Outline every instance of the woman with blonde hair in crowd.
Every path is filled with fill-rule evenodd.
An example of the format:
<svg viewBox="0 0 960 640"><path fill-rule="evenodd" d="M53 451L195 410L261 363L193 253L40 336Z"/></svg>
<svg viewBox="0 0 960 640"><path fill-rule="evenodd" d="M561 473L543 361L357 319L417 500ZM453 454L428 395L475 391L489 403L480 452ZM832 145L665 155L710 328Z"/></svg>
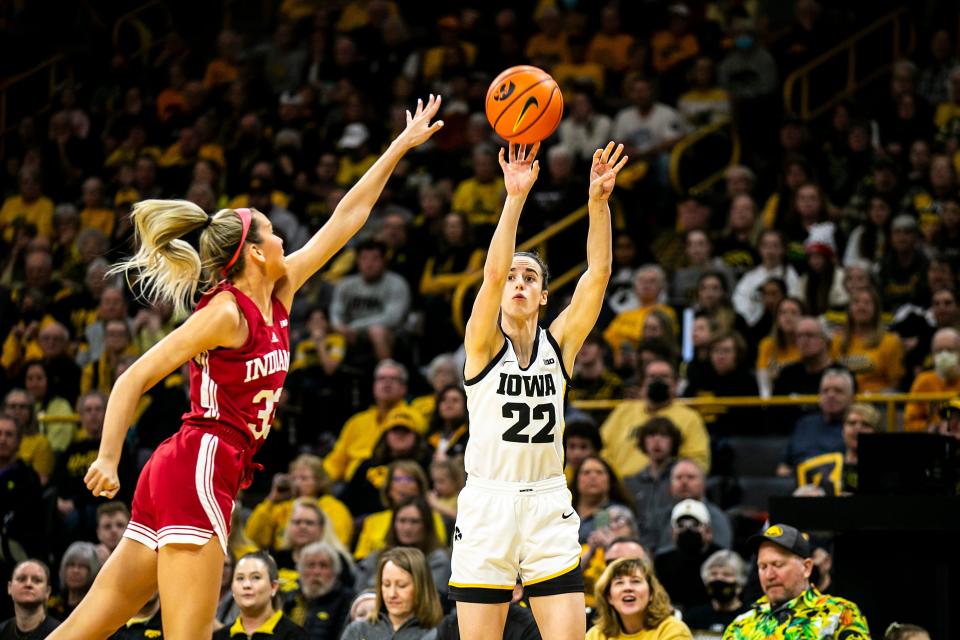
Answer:
<svg viewBox="0 0 960 640"><path fill-rule="evenodd" d="M353 519L349 509L329 492L331 484L320 457L309 454L301 454L289 464L289 474L275 474L269 495L252 511L245 528L246 535L260 548L280 550L285 527L290 517L294 502L297 498L313 498L326 516L343 546L349 545L353 534Z"/></svg>
<svg viewBox="0 0 960 640"><path fill-rule="evenodd" d="M433 631L442 619L443 612L434 582L423 553L418 549L407 547L397 547L384 552L379 556L375 584L376 604L366 618L351 623L344 632L340 640L389 640L396 637L411 640L433 637Z"/></svg>
<svg viewBox="0 0 960 640"><path fill-rule="evenodd" d="M862 393L880 392L886 390L895 390L904 374L903 359L903 346L899 337L884 328L881 313L881 300L875 289L863 288L855 291L851 294L845 327L842 332L834 336L831 355L837 361L849 369L856 377L857 388Z"/></svg>
<svg viewBox="0 0 960 640"><path fill-rule="evenodd" d="M844 420L842 435L845 447L841 480L842 491L855 493L858 487L858 454L859 436L864 433L876 433L880 428L881 414L874 406L864 403L854 403L848 409Z"/></svg>
<svg viewBox="0 0 960 640"><path fill-rule="evenodd" d="M693 636L687 626L673 615L674 610L668 595L654 574L651 566L642 560L634 558L622 558L610 563L595 585L595 599L597 611L596 624L586 633L586 640L612 640L616 639L645 640L692 640Z"/></svg>
<svg viewBox="0 0 960 640"><path fill-rule="evenodd" d="M778 304L773 328L769 336L763 338L759 344L756 365L756 374L761 394L764 398L770 396L773 384L782 368L786 365L800 360L800 353L796 343L795 334L797 320L805 314L804 304L798 299L793 297L786 297Z"/></svg>

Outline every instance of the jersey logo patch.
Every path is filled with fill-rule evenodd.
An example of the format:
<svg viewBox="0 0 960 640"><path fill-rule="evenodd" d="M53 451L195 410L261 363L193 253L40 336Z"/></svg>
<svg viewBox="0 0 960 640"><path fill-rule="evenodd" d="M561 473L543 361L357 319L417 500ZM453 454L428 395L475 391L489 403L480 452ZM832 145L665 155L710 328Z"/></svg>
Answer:
<svg viewBox="0 0 960 640"><path fill-rule="evenodd" d="M283 328L287 327L288 325L288 320L284 319L280 320L280 327Z"/></svg>
<svg viewBox="0 0 960 640"><path fill-rule="evenodd" d="M462 539L462 534L459 528L460 527L455 526L454 535L454 541L458 541Z"/></svg>
<svg viewBox="0 0 960 640"><path fill-rule="evenodd" d="M274 333L273 333L271 338L271 342L279 342L279 340L276 334Z"/></svg>
<svg viewBox="0 0 960 640"><path fill-rule="evenodd" d="M545 359L543 363L546 366L555 364L555 359L551 358L547 358L549 359Z"/></svg>
<svg viewBox="0 0 960 640"><path fill-rule="evenodd" d="M571 517L574 513L575 512L571 512L568 514L562 514L562 519L567 519Z"/></svg>

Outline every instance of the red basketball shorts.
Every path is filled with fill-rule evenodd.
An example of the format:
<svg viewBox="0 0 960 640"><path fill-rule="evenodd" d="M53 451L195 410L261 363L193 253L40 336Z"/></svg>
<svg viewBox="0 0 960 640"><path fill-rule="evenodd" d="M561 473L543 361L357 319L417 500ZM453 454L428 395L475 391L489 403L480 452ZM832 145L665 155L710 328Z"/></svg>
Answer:
<svg viewBox="0 0 960 640"><path fill-rule="evenodd" d="M124 535L153 549L172 543L204 545L215 533L225 553L234 500L239 490L245 466L243 450L209 429L186 427L158 446L140 474L133 499L131 518Z"/></svg>

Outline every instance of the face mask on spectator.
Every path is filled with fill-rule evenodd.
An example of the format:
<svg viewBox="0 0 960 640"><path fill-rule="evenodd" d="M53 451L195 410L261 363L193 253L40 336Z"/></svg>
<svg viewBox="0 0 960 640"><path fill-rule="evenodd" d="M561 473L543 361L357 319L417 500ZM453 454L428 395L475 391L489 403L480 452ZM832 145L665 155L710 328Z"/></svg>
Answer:
<svg viewBox="0 0 960 640"><path fill-rule="evenodd" d="M652 402L657 403L661 403L668 400L670 391L669 386L666 382L660 379L654 379L648 384L647 391L648 399Z"/></svg>
<svg viewBox="0 0 960 640"><path fill-rule="evenodd" d="M684 553L695 554L700 553L703 547L703 538L701 533L695 529L688 528L679 532L677 538L677 548Z"/></svg>
<svg viewBox="0 0 960 640"><path fill-rule="evenodd" d="M730 602L737 596L736 588L737 586L735 582L730 582L722 580L712 580L706 584L707 593L710 598L721 604L725 604Z"/></svg>
<svg viewBox="0 0 960 640"><path fill-rule="evenodd" d="M960 358L957 353L946 351L941 351L933 356L934 369L937 375L942 378L951 377L956 374L958 365L960 362Z"/></svg>

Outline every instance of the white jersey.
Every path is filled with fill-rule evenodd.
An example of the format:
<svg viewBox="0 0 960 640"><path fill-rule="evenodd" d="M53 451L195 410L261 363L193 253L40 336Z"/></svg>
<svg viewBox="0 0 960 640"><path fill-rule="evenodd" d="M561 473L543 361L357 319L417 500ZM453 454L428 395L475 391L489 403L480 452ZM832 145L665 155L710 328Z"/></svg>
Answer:
<svg viewBox="0 0 960 640"><path fill-rule="evenodd" d="M468 476L490 481L529 483L563 475L564 453L563 447L564 403L568 376L563 364L561 350L547 330L538 327L529 366L522 370L510 339L504 335L505 345L480 374L465 382L470 435L465 454L465 468Z"/></svg>

